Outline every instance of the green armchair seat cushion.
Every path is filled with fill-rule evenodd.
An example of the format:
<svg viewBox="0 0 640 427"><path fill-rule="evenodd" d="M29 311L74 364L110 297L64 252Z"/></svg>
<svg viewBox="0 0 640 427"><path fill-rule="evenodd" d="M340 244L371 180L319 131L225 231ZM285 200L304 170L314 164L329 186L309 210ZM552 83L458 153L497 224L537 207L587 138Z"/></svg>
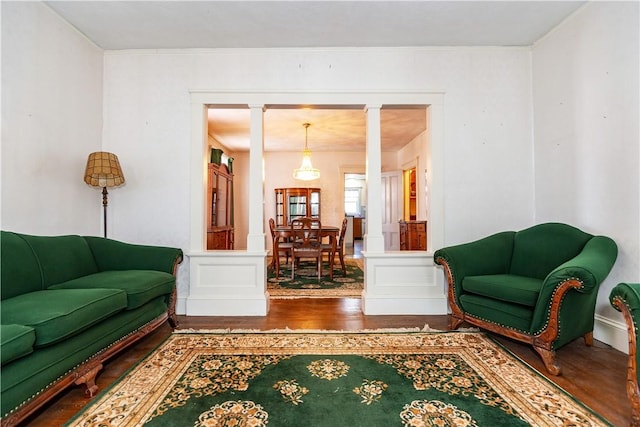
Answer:
<svg viewBox="0 0 640 427"><path fill-rule="evenodd" d="M539 296L543 281L539 279L509 274L501 274L497 275L492 275L470 276L464 278L462 282L462 290L466 292L483 296L502 301L520 304L529 307L535 307Z"/></svg>
<svg viewBox="0 0 640 427"><path fill-rule="evenodd" d="M127 299L127 309L134 309L143 305L157 297L163 295L170 295L173 289L175 281L174 275L162 271L144 270L116 270L114 271L105 271L69 281L56 285L50 286L49 289L97 289L101 288L116 289L121 289L126 293Z"/></svg>
<svg viewBox="0 0 640 427"><path fill-rule="evenodd" d="M0 353L1 363L3 365L11 361L27 355L33 352L33 348L35 343L35 330L32 328L27 326L14 324L6 324L0 325L0 346L2 350Z"/></svg>
<svg viewBox="0 0 640 427"><path fill-rule="evenodd" d="M124 291L116 289L62 289L31 292L2 301L1 310L2 324L15 324L29 326L35 330L35 347L42 347L61 341L82 331L122 310L127 307L127 297Z"/></svg>

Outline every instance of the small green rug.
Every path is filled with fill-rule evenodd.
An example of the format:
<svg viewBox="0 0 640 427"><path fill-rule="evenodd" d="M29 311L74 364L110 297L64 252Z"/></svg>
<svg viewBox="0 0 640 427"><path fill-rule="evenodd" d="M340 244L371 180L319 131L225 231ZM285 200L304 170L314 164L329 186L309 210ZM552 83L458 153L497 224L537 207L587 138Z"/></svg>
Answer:
<svg viewBox="0 0 640 427"><path fill-rule="evenodd" d="M275 298L343 297L356 296L361 296L364 280L364 272L352 262L346 260L346 277L338 260L334 265L332 281L329 274L329 263L324 261L321 280L318 282L314 261L301 261L300 266L295 268L295 279L292 279L290 265L281 265L279 278L275 278L275 269L268 269L267 289L270 297Z"/></svg>
<svg viewBox="0 0 640 427"><path fill-rule="evenodd" d="M611 425L483 334L478 332L418 332L367 331L346 333L322 331L256 332L175 333L127 374L99 396L70 422L68 426L247 426L378 427L401 426L606 426Z"/></svg>

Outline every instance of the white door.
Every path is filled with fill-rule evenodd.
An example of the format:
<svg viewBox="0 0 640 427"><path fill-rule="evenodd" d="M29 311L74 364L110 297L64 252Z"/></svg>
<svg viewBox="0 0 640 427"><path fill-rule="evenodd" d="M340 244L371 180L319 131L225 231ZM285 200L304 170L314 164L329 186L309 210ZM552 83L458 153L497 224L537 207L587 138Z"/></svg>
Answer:
<svg viewBox="0 0 640 427"><path fill-rule="evenodd" d="M402 171L395 171L393 172L383 172L381 177L382 181L382 232L384 239L384 245L385 251L389 251L400 250L399 225L399 220L402 219L403 200L402 183Z"/></svg>

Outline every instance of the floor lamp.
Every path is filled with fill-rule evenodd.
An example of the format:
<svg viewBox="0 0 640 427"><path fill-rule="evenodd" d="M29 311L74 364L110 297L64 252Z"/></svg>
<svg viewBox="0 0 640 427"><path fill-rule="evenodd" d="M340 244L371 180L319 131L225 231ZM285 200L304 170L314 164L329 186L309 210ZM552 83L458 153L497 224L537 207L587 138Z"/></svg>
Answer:
<svg viewBox="0 0 640 427"><path fill-rule="evenodd" d="M115 187L124 184L125 179L117 157L115 154L107 152L94 152L89 155L87 162L84 179L84 182L94 187L102 187L104 223L104 237L107 238L107 216L108 194L107 187Z"/></svg>

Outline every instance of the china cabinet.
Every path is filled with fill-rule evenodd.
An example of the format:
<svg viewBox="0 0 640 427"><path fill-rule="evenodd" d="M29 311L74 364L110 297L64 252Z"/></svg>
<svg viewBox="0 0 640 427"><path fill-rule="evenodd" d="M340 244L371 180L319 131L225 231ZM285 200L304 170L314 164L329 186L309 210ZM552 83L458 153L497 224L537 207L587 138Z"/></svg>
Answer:
<svg viewBox="0 0 640 427"><path fill-rule="evenodd" d="M427 221L405 221L401 220L399 223L400 231L400 250L427 250Z"/></svg>
<svg viewBox="0 0 640 427"><path fill-rule="evenodd" d="M208 168L207 205L207 250L233 249L234 245L233 208L233 175L225 164L221 164L209 163Z"/></svg>
<svg viewBox="0 0 640 427"><path fill-rule="evenodd" d="M320 219L321 205L321 190L318 188L275 188L276 211L275 220L277 226L290 225L292 220L296 218L309 217Z"/></svg>

